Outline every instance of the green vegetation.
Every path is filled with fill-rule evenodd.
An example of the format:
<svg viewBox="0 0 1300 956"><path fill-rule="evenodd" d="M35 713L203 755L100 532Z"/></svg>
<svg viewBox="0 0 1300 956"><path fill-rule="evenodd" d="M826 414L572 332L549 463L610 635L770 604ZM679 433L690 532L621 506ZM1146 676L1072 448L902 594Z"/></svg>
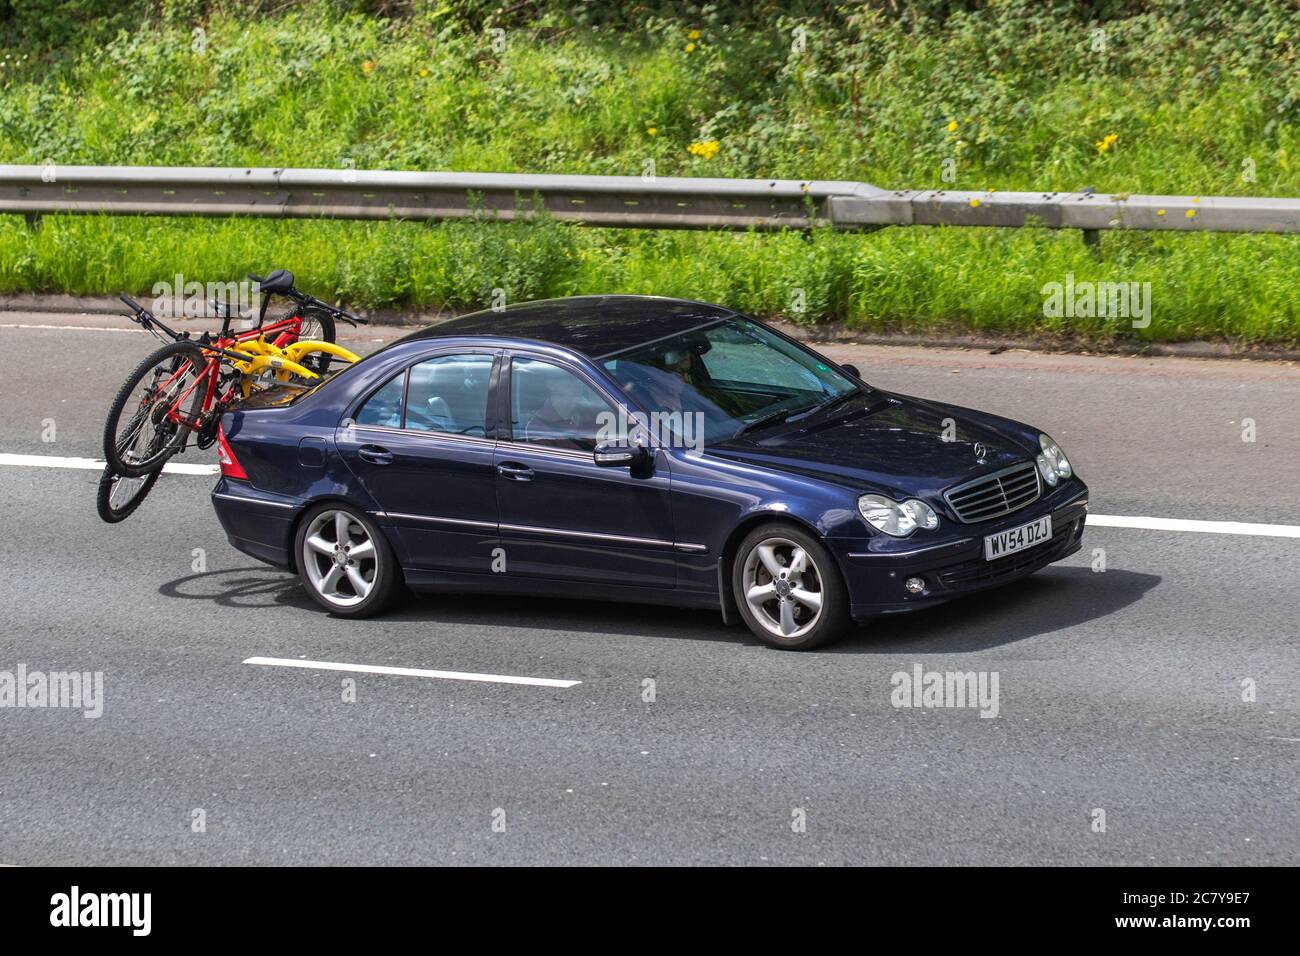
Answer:
<svg viewBox="0 0 1300 956"><path fill-rule="evenodd" d="M1047 2L812 4L803 16L727 2L684 15L684 5L645 3L569 14L561 3L270 4L185 2L109 4L94 0L0 0L0 163L299 166L639 174L649 158L660 175L853 179L888 187L1095 190L1130 193L1300 195L1300 9L1287 2L1102 4ZM363 306L475 307L501 287L511 300L588 292L650 292L719 301L762 315L788 315L797 288L806 305L795 321L844 320L856 328L1052 334L1089 340L1225 338L1244 344L1300 344L1300 300L1293 283L1296 238L1267 236L1104 234L1100 258L1085 249L1077 231L894 228L867 235L734 235L596 230L553 223L341 223L50 217L34 232L18 217L0 217L0 291L143 292L175 274L223 279L276 264L294 269L308 288ZM1137 331L1121 320L1044 317L1042 287L1070 273L1077 282L1151 282L1152 325Z"/></svg>

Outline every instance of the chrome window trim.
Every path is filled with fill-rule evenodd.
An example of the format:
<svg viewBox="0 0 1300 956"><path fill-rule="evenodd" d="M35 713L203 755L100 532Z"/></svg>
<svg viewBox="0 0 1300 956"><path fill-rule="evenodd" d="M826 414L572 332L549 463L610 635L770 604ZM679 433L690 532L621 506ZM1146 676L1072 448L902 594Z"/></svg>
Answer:
<svg viewBox="0 0 1300 956"><path fill-rule="evenodd" d="M504 449L515 448L521 452L542 452L560 457L564 457L584 460L595 466L594 451L560 448L546 445L502 440L497 443L499 448Z"/></svg>
<svg viewBox="0 0 1300 956"><path fill-rule="evenodd" d="M487 444L492 445L497 443L494 439L478 436L463 435L456 433L417 429L397 428L390 426L367 424L359 424L354 421L349 424L340 424L339 429L372 430L401 435L418 436L455 441Z"/></svg>

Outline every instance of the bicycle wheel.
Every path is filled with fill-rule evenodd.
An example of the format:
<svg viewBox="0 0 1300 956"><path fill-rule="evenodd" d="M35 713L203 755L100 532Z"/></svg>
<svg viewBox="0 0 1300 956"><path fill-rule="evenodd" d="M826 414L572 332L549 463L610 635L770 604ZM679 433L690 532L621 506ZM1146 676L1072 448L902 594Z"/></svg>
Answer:
<svg viewBox="0 0 1300 956"><path fill-rule="evenodd" d="M116 523L123 520L134 512L153 488L161 473L161 466L143 477L129 477L117 474L111 468L106 466L98 483L96 506L100 518L107 523Z"/></svg>
<svg viewBox="0 0 1300 956"><path fill-rule="evenodd" d="M183 446L190 429L173 421L168 414L174 410L187 420L196 420L201 411L205 392L203 377L207 364L198 345L187 341L178 341L163 346L145 358L126 380L111 404L104 430L104 453L108 466L119 475L138 478L156 470Z"/></svg>
<svg viewBox="0 0 1300 956"><path fill-rule="evenodd" d="M297 341L319 340L332 343L336 342L336 323L333 315L326 310L316 306L308 306L296 311L302 320ZM330 366L331 356L323 353L313 353L303 362L304 366L323 376Z"/></svg>

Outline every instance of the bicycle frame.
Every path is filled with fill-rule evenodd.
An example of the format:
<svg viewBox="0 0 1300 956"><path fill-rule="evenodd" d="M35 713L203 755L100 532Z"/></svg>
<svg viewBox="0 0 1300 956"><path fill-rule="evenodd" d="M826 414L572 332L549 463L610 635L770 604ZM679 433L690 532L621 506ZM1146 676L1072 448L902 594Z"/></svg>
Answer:
<svg viewBox="0 0 1300 956"><path fill-rule="evenodd" d="M261 321L252 328L231 333L229 329L230 315L224 319L221 332L211 341L207 333L193 342L209 353L205 365L192 382L172 402L165 417L174 424L196 431L214 407L227 404L234 396L235 384L231 384L221 396L217 397L221 371L221 357L227 352L236 350L239 343L275 334L271 344L281 348L297 340L303 320L295 313L288 318L278 320L265 327ZM180 413L201 383L204 389L201 408L197 420L189 421ZM187 374L192 363L187 361L161 384L165 387Z"/></svg>

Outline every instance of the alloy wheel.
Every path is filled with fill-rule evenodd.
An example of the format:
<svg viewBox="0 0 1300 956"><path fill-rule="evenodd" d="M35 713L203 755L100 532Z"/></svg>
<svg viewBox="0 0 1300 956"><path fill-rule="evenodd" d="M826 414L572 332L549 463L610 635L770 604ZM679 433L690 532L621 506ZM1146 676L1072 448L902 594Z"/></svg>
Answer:
<svg viewBox="0 0 1300 956"><path fill-rule="evenodd" d="M801 637L815 627L822 614L823 600L823 578L813 558L805 548L789 538L773 536L759 541L748 553L742 571L743 596L758 623L768 632L784 641Z"/></svg>

